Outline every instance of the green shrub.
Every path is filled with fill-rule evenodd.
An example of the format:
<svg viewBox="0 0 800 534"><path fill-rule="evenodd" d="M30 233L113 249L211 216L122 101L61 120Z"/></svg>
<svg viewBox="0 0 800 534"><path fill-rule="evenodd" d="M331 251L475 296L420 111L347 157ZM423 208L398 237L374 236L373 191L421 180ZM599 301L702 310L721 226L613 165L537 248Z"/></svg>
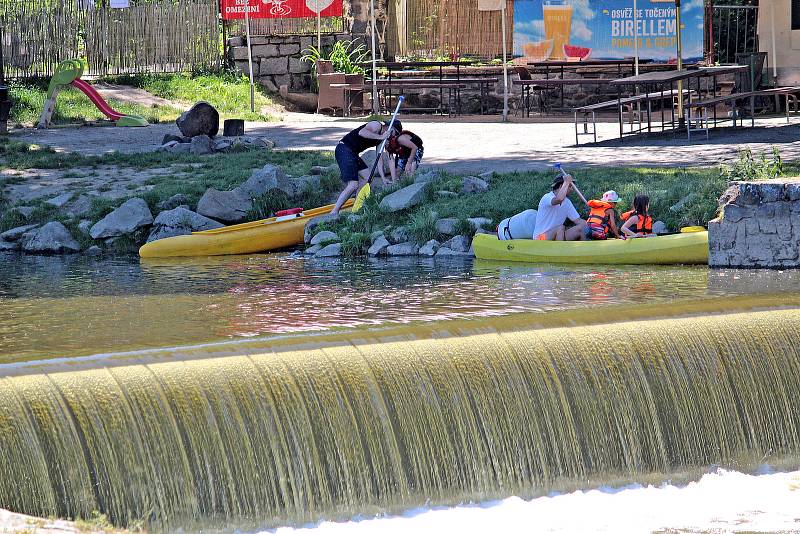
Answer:
<svg viewBox="0 0 800 534"><path fill-rule="evenodd" d="M784 165L777 147L773 147L771 160L763 153L756 157L753 156L752 151L748 148L740 149L738 155L738 160L731 165L726 165L722 167L721 172L722 177L728 181L745 181L773 179L783 174L784 170Z"/></svg>
<svg viewBox="0 0 800 534"><path fill-rule="evenodd" d="M407 224L408 230L416 243L423 244L432 239L436 239L440 236L436 228L436 215L429 209L424 209L416 211L412 214Z"/></svg>
<svg viewBox="0 0 800 534"><path fill-rule="evenodd" d="M275 212L292 207L292 203L286 193L277 189L273 189L251 200L252 202L252 207L248 212L246 216L246 220L258 220L272 217Z"/></svg>
<svg viewBox="0 0 800 534"><path fill-rule="evenodd" d="M341 240L341 255L345 257L354 257L364 255L370 244L370 238L369 234L356 232L354 233L344 231L339 233Z"/></svg>

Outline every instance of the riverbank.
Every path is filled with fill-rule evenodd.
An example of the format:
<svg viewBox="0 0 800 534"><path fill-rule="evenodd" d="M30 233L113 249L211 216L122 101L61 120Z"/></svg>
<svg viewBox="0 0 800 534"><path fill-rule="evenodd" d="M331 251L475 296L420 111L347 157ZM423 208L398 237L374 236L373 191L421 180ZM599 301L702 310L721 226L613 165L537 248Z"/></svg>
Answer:
<svg viewBox="0 0 800 534"><path fill-rule="evenodd" d="M334 201L342 185L331 153L327 151L299 151L272 149L270 139L248 146L232 144L225 151L207 155L160 152L90 155L55 151L47 147L4 139L0 143L0 249L45 253L75 252L106 253L133 253L146 241L223 225L267 218L279 210L299 206L307 209ZM416 176L384 189L379 178L373 182L373 193L360 214L309 224L306 243L312 246L340 243L325 254L353 256L367 254L381 236L385 242L379 253L416 254L427 244L430 256L441 246L460 254L469 254L469 239L477 231L491 232L502 219L534 206L549 187L553 171L468 174L424 167ZM651 213L662 231L677 231L681 226L704 225L716 215L717 200L731 180L764 179L795 171L795 166L783 164L778 154L755 156L745 150L733 165L686 168L640 167L600 167L571 169L587 197L597 198L606 190L615 189L622 198L617 210L628 210L634 196L644 192L651 197ZM45 228L56 238L54 245L42 247L34 237ZM246 186L248 200L229 194L228 205L220 207L218 198ZM333 232L314 241L317 232Z"/></svg>
<svg viewBox="0 0 800 534"><path fill-rule="evenodd" d="M11 512L0 508L0 532L7 534L121 534L145 531L140 528L126 529L119 529L110 524L105 516L101 514L96 514L90 519L81 519L74 521L62 519L42 518Z"/></svg>

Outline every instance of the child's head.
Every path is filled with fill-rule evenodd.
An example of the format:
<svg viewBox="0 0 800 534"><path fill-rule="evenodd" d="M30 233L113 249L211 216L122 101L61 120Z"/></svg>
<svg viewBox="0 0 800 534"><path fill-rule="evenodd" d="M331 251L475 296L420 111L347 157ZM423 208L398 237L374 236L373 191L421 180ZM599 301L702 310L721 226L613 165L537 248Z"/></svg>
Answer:
<svg viewBox="0 0 800 534"><path fill-rule="evenodd" d="M647 215L650 201L648 196L640 194L635 196L633 203L633 207L635 212L640 215Z"/></svg>
<svg viewBox="0 0 800 534"><path fill-rule="evenodd" d="M602 197L602 201L607 202L612 204L616 204L619 200L619 196L615 191L611 190L606 192L605 192Z"/></svg>

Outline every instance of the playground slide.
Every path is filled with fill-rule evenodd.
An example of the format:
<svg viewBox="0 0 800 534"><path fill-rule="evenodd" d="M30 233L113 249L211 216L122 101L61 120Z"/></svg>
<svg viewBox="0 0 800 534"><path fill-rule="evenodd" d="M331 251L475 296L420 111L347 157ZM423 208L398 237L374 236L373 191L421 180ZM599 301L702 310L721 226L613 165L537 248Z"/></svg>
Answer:
<svg viewBox="0 0 800 534"><path fill-rule="evenodd" d="M112 109L109 105L93 87L80 78L71 81L71 85L82 91L102 113L108 117L111 121L116 121L123 117L124 115Z"/></svg>

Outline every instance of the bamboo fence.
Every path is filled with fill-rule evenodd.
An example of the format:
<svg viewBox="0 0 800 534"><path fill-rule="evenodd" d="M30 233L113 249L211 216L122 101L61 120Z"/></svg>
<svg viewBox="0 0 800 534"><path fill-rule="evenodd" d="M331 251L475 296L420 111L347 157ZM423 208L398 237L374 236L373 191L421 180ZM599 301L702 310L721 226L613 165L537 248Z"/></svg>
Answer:
<svg viewBox="0 0 800 534"><path fill-rule="evenodd" d="M2 46L7 78L50 76L60 61L84 56L88 64L86 75L99 75L133 73L176 72L214 68L220 66L221 50L217 0L132 0L129 9L110 9L108 0L3 0L0 4L0 22L5 28Z"/></svg>
<svg viewBox="0 0 800 534"><path fill-rule="evenodd" d="M387 41L390 56L438 56L455 54L477 56L483 58L493 58L502 54L501 12L477 11L477 0L388 0L388 20ZM513 45L513 0L507 0L507 46L510 51Z"/></svg>

